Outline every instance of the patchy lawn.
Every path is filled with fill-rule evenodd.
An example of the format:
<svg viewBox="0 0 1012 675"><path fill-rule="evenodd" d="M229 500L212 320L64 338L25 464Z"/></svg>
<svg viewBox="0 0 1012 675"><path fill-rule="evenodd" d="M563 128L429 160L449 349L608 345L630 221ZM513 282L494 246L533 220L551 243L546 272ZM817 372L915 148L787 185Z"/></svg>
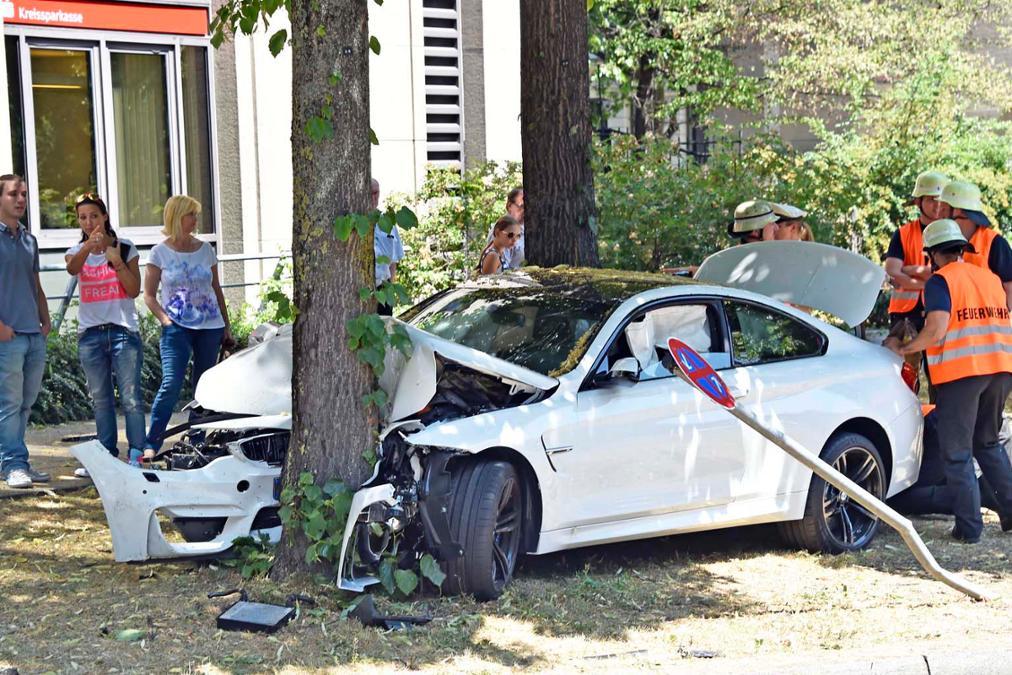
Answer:
<svg viewBox="0 0 1012 675"><path fill-rule="evenodd" d="M273 636L220 632L213 619L231 600L207 600L206 593L243 585L239 576L224 566L188 562L141 565L114 564L106 521L94 489L62 494L0 501L0 668L14 666L22 672L255 672L337 668L363 671L418 669L446 672L566 669L580 671L697 668L768 668L784 657L865 658L935 650L1012 649L1008 626L1012 588L1012 534L1001 534L993 517L979 546L961 546L945 538L951 524L942 518L915 521L939 561L999 597L989 604L976 603L923 575L897 535L885 530L866 553L836 557L816 556L784 549L770 527L747 528L600 547L527 559L509 591L496 603L479 604L470 599L426 597L412 603L378 602L395 613L432 613L433 623L407 632L382 632L339 617L347 597L324 586L280 587L261 581L246 583L252 599L279 602L293 590L311 595L321 603ZM123 629L143 630L145 639L128 643L114 638Z"/></svg>

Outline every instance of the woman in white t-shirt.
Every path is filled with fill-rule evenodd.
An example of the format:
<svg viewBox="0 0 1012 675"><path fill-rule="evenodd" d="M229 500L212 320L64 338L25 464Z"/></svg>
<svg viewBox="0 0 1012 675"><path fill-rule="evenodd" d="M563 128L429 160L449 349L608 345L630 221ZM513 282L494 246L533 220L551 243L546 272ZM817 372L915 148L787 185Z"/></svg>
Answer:
<svg viewBox="0 0 1012 675"><path fill-rule="evenodd" d="M114 377L125 417L127 438L132 461L139 457L145 441L145 418L141 388L143 349L139 333L135 300L140 290L139 255L135 246L127 240L118 238L110 225L107 207L98 195L87 193L77 199L75 208L78 222L82 232L81 241L65 252L68 273L78 277L80 301L78 316L78 346L79 358L86 377L95 415L98 439L113 456L118 456L116 408L114 394ZM82 478L88 475L84 468L78 468L74 473Z"/></svg>
<svg viewBox="0 0 1012 675"><path fill-rule="evenodd" d="M201 211L201 204L189 196L177 195L169 198L164 207L162 231L168 238L154 247L149 254L144 283L144 297L146 305L163 326L160 341L162 371L162 381L152 406L150 425L144 451L145 458L150 459L162 445L162 437L180 393L188 363L193 358L192 383L195 388L202 374L216 363L222 342L231 343L232 339L224 297L219 281L216 255L211 245L194 236L198 228L198 217Z"/></svg>

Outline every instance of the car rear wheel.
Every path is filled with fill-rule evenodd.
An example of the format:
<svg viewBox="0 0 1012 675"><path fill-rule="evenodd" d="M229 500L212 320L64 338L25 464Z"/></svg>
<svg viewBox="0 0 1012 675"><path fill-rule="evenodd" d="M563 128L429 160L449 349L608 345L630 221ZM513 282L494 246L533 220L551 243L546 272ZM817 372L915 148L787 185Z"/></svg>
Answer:
<svg viewBox="0 0 1012 675"><path fill-rule="evenodd" d="M780 529L788 543L813 552L839 553L864 549L876 535L879 524L878 518L847 495L818 476L813 474L808 494L804 519L782 523ZM870 440L860 434L848 433L832 438L821 455L822 459L880 500L884 498L886 486L884 465L878 450Z"/></svg>
<svg viewBox="0 0 1012 675"><path fill-rule="evenodd" d="M512 578L520 553L522 532L523 510L522 490L518 474L510 463L499 461L467 461L452 469L453 486L449 516L451 534L463 550L463 555L447 564L447 578L442 586L450 593L473 594L478 600L490 600L499 597Z"/></svg>

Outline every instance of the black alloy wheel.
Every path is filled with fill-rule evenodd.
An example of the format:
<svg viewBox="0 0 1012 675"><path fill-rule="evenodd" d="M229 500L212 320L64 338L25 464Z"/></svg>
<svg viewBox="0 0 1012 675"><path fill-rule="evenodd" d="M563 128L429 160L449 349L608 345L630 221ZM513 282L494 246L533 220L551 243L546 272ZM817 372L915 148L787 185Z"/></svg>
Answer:
<svg viewBox="0 0 1012 675"><path fill-rule="evenodd" d="M449 593L470 594L481 600L491 600L500 596L512 579L521 552L524 518L523 486L517 471L512 464L504 461L490 461L478 458L463 460L451 467L453 488L449 513L449 524L452 537L463 549L463 555L445 563L447 578L442 587Z"/></svg>
<svg viewBox="0 0 1012 675"><path fill-rule="evenodd" d="M778 528L788 544L814 552L822 552L835 554L863 549L872 541L879 527L879 519L866 508L818 476L813 474L808 492L804 517L800 520L782 522ZM864 436L856 433L844 433L830 439L821 454L821 458L878 499L883 501L887 487L887 480L884 463L874 443Z"/></svg>

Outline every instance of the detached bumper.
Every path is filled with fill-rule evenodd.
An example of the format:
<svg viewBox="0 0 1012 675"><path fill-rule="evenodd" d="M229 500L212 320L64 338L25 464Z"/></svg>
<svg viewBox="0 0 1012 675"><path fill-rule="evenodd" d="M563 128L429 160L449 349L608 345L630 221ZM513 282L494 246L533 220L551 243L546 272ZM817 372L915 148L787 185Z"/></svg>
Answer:
<svg viewBox="0 0 1012 675"><path fill-rule="evenodd" d="M209 555L228 550L236 538L250 535L254 519L263 508L279 506L274 494L275 480L280 477L281 469L234 454L216 459L203 468L174 471L143 470L129 465L111 456L99 442L94 441L71 447L71 452L88 471L99 493L111 532L115 560L121 562ZM159 511L168 518L225 519L221 532L206 542L168 542L163 534L158 517ZM263 530L274 542L280 538L280 526Z"/></svg>

